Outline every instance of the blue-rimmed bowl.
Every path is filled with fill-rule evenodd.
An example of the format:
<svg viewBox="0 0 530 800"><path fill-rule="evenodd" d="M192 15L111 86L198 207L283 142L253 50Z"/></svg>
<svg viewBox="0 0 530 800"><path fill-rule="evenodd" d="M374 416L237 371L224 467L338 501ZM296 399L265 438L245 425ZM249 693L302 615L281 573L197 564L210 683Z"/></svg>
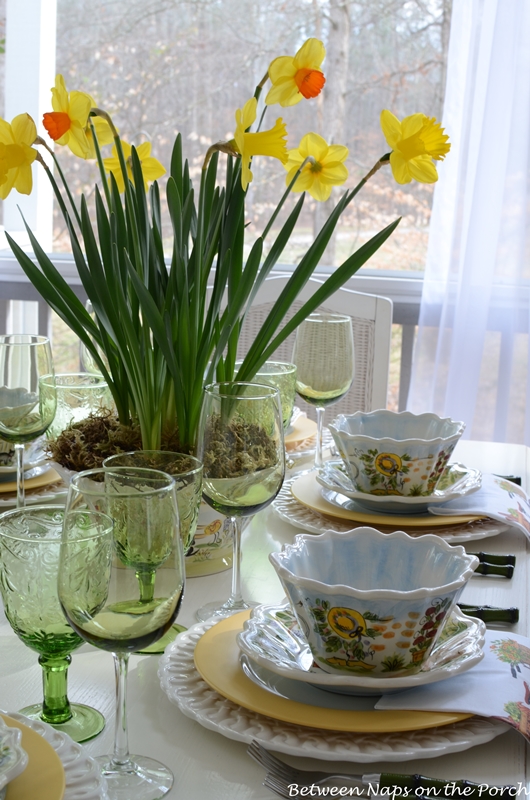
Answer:
<svg viewBox="0 0 530 800"><path fill-rule="evenodd" d="M383 409L370 412L358 412L347 415L340 415L328 426L356 491L377 495L431 496L446 467L452 453L465 428L465 424L448 418L442 418L433 413L415 414L408 412L396 412Z"/></svg>
<svg viewBox="0 0 530 800"><path fill-rule="evenodd" d="M419 671L436 643L446 617L451 611L478 563L478 557L467 554L462 546L452 547L439 537L430 534L415 539L400 531L384 534L372 528L362 527L343 534L328 530L320 536L297 534L293 545L285 545L280 553L272 553L269 557L281 581L316 663L326 672L339 671L378 677L393 677L413 674Z"/></svg>

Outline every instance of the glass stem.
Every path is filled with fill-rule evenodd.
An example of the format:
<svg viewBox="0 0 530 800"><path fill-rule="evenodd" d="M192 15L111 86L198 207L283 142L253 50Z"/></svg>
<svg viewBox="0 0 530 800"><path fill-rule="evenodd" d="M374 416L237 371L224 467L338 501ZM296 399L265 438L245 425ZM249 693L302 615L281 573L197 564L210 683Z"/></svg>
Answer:
<svg viewBox="0 0 530 800"><path fill-rule="evenodd" d="M231 609L244 609L249 608L243 598L241 588L241 537L242 521L241 517L230 517L230 525L232 530L233 546L232 579L232 584L231 595L224 607Z"/></svg>
<svg viewBox="0 0 530 800"><path fill-rule="evenodd" d="M127 721L127 706L126 702L127 686L127 678L129 655L121 653L114 653L115 674L116 686L116 701L115 734L114 750L112 760L112 766L119 769L128 766L130 762L129 753Z"/></svg>
<svg viewBox="0 0 530 800"><path fill-rule="evenodd" d="M316 406L317 424L316 442L315 455L315 468L320 470L323 466L323 424L325 411L325 407Z"/></svg>
<svg viewBox="0 0 530 800"><path fill-rule="evenodd" d="M17 508L23 508L25 504L24 475L24 444L17 443L15 446L16 471L17 477Z"/></svg>
<svg viewBox="0 0 530 800"><path fill-rule="evenodd" d="M72 718L72 713L67 694L67 673L71 660L71 656L67 655L63 657L52 658L41 655L38 660L43 670L43 693L44 697L41 718L44 722L52 724L61 724Z"/></svg>
<svg viewBox="0 0 530 800"><path fill-rule="evenodd" d="M136 571L136 576L139 584L140 596L140 602L144 603L148 603L152 601L154 596L154 592L156 575L156 570L146 570L144 571Z"/></svg>

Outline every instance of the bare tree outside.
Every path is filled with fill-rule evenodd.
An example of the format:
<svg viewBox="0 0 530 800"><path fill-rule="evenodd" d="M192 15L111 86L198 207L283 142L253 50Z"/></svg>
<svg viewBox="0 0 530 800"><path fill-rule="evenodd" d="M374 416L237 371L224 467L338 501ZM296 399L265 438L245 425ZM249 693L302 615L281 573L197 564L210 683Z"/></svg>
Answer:
<svg viewBox="0 0 530 800"><path fill-rule="evenodd" d="M451 0L279 0L271 0L266 4L249 0L58 0L57 71L64 75L68 89L84 90L112 115L124 139L134 145L146 140L152 141L152 153L167 167L175 134L181 131L194 175L198 175L208 145L233 134L235 111L250 97L274 56L294 53L308 36L318 36L328 48L323 67L328 81L320 97L285 110L276 105L267 110L267 125L281 115L287 122L291 147L296 147L303 133L315 131L331 142L348 146L349 187L355 184L387 149L379 124L380 111L387 107L400 118L418 111L441 118ZM400 214L404 219L391 240L371 261L369 266L387 269L423 269L433 186L395 184L389 168L381 171L363 190L342 221L333 247L327 254L330 264L339 263L372 234ZM277 202L285 184L285 172L277 161L255 158L247 206L250 232L259 232ZM304 216L284 260L295 263L327 212L308 197ZM90 194L98 177L94 163L79 161L63 148L58 154L71 186ZM69 246L59 213L55 218L55 246L59 251ZM329 202L341 195L337 188Z"/></svg>

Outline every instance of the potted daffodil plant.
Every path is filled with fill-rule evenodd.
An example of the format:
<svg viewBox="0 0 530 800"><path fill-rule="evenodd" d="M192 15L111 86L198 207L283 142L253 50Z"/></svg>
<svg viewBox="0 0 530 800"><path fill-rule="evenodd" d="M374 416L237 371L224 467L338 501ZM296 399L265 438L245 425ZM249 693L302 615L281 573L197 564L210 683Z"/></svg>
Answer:
<svg viewBox="0 0 530 800"><path fill-rule="evenodd" d="M91 305L91 314L81 303L28 228L35 261L8 235L9 243L24 271L49 305L77 335L108 382L121 426L137 429L143 449L159 450L162 442L187 453L194 450L204 384L216 380L249 380L297 325L349 279L391 235L399 219L378 233L342 263L279 333L288 309L319 263L339 219L364 184L380 168L389 163L397 182L437 180L434 161L442 159L449 149L448 138L435 120L418 113L400 121L386 110L380 119L390 149L355 188L346 190L301 259L235 374L237 341L246 314L264 280L279 261L298 221L306 192L319 202L329 198L332 186L346 183L348 149L309 132L295 149L287 149L287 127L280 116L268 130L255 125L265 86L264 108L293 106L324 91L324 44L315 38L307 40L295 55L274 58L254 94L235 114L234 137L212 145L205 154L199 187L193 186L180 135L176 137L165 188L172 231L171 250L164 252L159 179L167 172L152 155L149 142L134 147L122 139L111 117L84 92L68 91L60 74L52 91L52 110L43 117L44 126L54 144L66 146L80 159L96 158L101 173L91 210L84 194L79 201L71 194L55 151L37 132L31 116L22 113L10 123L0 119L0 197L5 198L13 188L25 194L32 191L31 165L36 160L46 170L69 233L74 260ZM245 196L252 177L253 158L275 158L286 171L286 189L259 237L245 250ZM293 208L279 217L291 192L302 193ZM48 151L55 165L52 169L38 148ZM105 158L103 149L112 144L112 153Z"/></svg>
<svg viewBox="0 0 530 800"><path fill-rule="evenodd" d="M232 139L215 143L205 153L198 187L193 185L180 134L176 137L164 187L172 234L169 252L164 247L160 180L167 170L151 153L150 142L134 146L123 140L111 116L85 92L67 90L63 77L57 74L49 111L42 120L50 140L38 136L33 118L23 112L9 123L0 119L0 197L5 198L13 188L28 195L32 189L32 166L35 161L46 170L70 238L72 254L91 307L85 307L61 275L26 223L34 259L6 233L10 245L26 275L49 305L74 332L109 385L117 413L78 423L51 445L54 459L70 469L92 468L114 452L133 450L194 452L205 384L215 381L249 381L295 328L364 265L396 228L399 218L378 233L340 264L299 311L282 327L288 311L319 263L342 214L372 175L388 164L397 183L437 181L436 164L449 150L448 138L437 121L418 112L400 121L388 110L381 112L381 125L390 150L380 158L357 186L345 190L291 275L242 362L236 367L237 345L244 319L265 279L279 262L299 219L307 193L320 202L329 199L333 187L347 183L347 148L309 131L296 148L288 149L286 124L279 116L269 128L261 124L274 106L291 107L325 91L324 44L312 37L292 56L275 57L251 97L235 113L235 127ZM245 197L251 181L254 158L274 158L285 172L285 189L259 236L246 243ZM79 158L97 160L100 178L90 203L85 195L74 197L62 170L54 145L67 147ZM300 195L291 209L287 201L293 192Z"/></svg>

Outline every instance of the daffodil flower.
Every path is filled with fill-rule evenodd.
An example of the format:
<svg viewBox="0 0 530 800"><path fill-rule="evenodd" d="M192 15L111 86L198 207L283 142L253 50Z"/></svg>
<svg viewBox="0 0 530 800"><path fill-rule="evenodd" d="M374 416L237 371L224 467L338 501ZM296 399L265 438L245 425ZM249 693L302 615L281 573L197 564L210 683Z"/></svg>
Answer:
<svg viewBox="0 0 530 800"><path fill-rule="evenodd" d="M324 86L325 78L320 67L326 55L326 51L322 42L315 38L310 38L303 44L294 57L286 56L281 56L273 60L269 67L268 73L272 86L267 95L265 101L267 105L278 103L283 107L294 105L301 101L302 97L309 99L317 96Z"/></svg>
<svg viewBox="0 0 530 800"><path fill-rule="evenodd" d="M151 142L144 142L137 147L136 151L141 163L144 180L144 187L146 192L148 188L147 181L151 181L156 180L164 175L166 171L162 164L156 159L150 156L151 150ZM116 180L120 194L125 188L125 184L117 151L116 146L112 147L112 156L103 160L104 166L106 171L113 174ZM131 145L122 140L121 144L127 167L128 178L133 182L132 164L131 155L132 149Z"/></svg>
<svg viewBox="0 0 530 800"><path fill-rule="evenodd" d="M348 177L348 171L344 164L349 152L345 146L339 145L330 145L319 135L315 133L308 133L301 139L298 149L293 149L288 152L288 160L284 167L287 171L286 185L290 184L305 160L310 159L304 166L291 191L297 192L308 191L311 196L318 201L324 201L328 199L333 185L342 185Z"/></svg>
<svg viewBox="0 0 530 800"><path fill-rule="evenodd" d="M429 118L423 114L419 113L406 117L400 122L389 110L382 110L381 115L381 128L388 144L392 149L390 156L390 162L394 178L400 184L405 184L414 179L422 183L435 183L438 179L438 174L433 160L443 160L450 149L449 138L435 118Z"/></svg>
<svg viewBox="0 0 530 800"><path fill-rule="evenodd" d="M110 144L114 138L113 133L107 121L99 116L93 116L91 119L99 146ZM89 149L87 158L91 159L96 158L96 154L93 135L90 124L87 124L86 133ZM91 107L94 107L94 102L91 97Z"/></svg>
<svg viewBox="0 0 530 800"><path fill-rule="evenodd" d="M252 157L258 155L270 156L276 158L285 163L287 159L286 143L287 133L285 124L281 118L277 119L274 127L266 131L254 133L246 131L256 120L257 100L253 97L245 103L244 108L236 110L236 130L232 144L241 157L242 169L241 173L243 190L246 191L248 185L252 180L253 176L250 167Z"/></svg>
<svg viewBox="0 0 530 800"><path fill-rule="evenodd" d="M37 152L32 146L37 136L36 126L32 118L28 114L24 113L15 117L10 124L6 120L0 119L0 198L5 199L14 187L20 194L30 194L32 190L32 170L31 165L37 156Z"/></svg>
<svg viewBox="0 0 530 800"><path fill-rule="evenodd" d="M89 157L91 150L87 135L87 127L90 110L92 106L92 98L87 93L76 91L67 92L63 76L58 74L55 81L55 86L51 91L53 112L45 113L43 117L43 125L52 139L60 145L67 145L75 155L84 159Z"/></svg>

